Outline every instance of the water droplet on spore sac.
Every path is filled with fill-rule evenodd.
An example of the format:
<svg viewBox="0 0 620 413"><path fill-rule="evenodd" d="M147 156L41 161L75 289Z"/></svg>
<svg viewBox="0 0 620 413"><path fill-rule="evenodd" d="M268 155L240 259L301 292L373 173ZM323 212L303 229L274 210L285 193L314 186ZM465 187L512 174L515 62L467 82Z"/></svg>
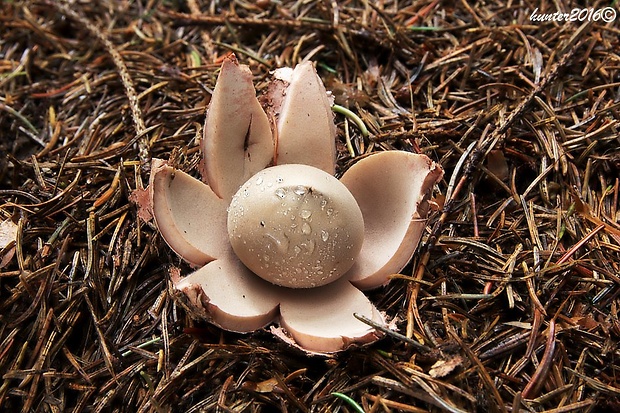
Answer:
<svg viewBox="0 0 620 413"><path fill-rule="evenodd" d="M283 199L286 197L286 190L282 188L279 188L274 191L275 195L280 198Z"/></svg>
<svg viewBox="0 0 620 413"><path fill-rule="evenodd" d="M302 225L301 229L303 234L308 235L310 234L312 230L309 224L305 222Z"/></svg>

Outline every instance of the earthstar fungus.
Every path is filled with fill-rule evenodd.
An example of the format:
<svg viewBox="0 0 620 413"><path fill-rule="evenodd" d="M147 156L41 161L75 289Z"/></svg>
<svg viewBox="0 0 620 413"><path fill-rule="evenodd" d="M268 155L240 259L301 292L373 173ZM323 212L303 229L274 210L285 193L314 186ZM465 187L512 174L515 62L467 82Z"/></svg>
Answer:
<svg viewBox="0 0 620 413"><path fill-rule="evenodd" d="M270 329L275 335L308 352L325 353L340 351L353 344L367 344L380 338L380 334L353 316L359 314L380 324L385 324L384 317L361 291L384 285L410 261L425 227L429 193L443 175L442 168L425 156L401 151L379 152L361 159L338 180L334 178L336 129L330 108L331 100L311 62L302 63L294 69L278 69L264 110L256 96L250 71L233 57L224 61L208 108L202 144L202 182L160 160L153 160L149 189L152 214L164 240L180 256L198 270L175 282L197 314L224 329L237 332L251 332L276 322Z"/></svg>

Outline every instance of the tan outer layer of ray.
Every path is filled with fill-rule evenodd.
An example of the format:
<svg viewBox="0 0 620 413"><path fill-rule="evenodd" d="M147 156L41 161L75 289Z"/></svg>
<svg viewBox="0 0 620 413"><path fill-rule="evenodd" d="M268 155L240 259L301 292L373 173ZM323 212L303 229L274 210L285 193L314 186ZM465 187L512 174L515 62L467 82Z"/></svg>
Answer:
<svg viewBox="0 0 620 413"><path fill-rule="evenodd" d="M380 324L384 323L383 318L364 294L346 280L341 279L325 286L307 290L289 290L290 294L283 298L280 305L281 325L297 344L303 349L311 352L328 353L342 350L353 344L366 344L381 338L374 329L363 323L354 317L354 313L362 315Z"/></svg>
<svg viewBox="0 0 620 413"><path fill-rule="evenodd" d="M443 177L443 169L425 156L401 151L389 151L374 154L359 161L346 172L341 179L355 197L362 211L365 225L364 243L359 256L349 273L345 275L353 284L362 289L372 289L387 283L391 274L398 273L410 260L416 249L425 227L428 206L426 200L435 184Z"/></svg>
<svg viewBox="0 0 620 413"><path fill-rule="evenodd" d="M335 171L335 147L336 129L331 108L331 104L324 86L311 62L305 62L295 67L292 74L291 82L286 90L277 124L277 151L276 164L304 164L319 168L332 175Z"/></svg>
<svg viewBox="0 0 620 413"><path fill-rule="evenodd" d="M210 261L223 255L229 248L228 236L226 224L227 214L226 210L227 204L214 193L209 186L183 172L166 165L164 161L156 159L152 163L150 188L152 195L153 215L158 228L167 244L180 256L191 264L198 265L203 265Z"/></svg>
<svg viewBox="0 0 620 413"><path fill-rule="evenodd" d="M243 333L259 329L267 325L277 316L278 306L284 290L261 279L251 272L232 255L228 254L226 258L213 261L178 282L175 287L180 290L185 292L192 304L197 307L201 314L204 309L211 322L226 330Z"/></svg>
<svg viewBox="0 0 620 413"><path fill-rule="evenodd" d="M258 101L252 81L252 74L247 66L238 64L234 59L226 59L222 65L207 113L202 142L203 161L202 165L203 177L219 197L229 200L242 184L253 175L271 163L274 155L274 144L270 124L267 116Z"/></svg>

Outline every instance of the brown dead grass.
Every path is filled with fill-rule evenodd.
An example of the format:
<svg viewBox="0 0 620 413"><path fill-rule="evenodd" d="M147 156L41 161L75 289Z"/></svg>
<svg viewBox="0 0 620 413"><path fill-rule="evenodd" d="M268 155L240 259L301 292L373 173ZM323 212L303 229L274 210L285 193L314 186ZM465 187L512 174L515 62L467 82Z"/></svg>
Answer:
<svg viewBox="0 0 620 413"><path fill-rule="evenodd" d="M0 337L0 411L49 412L355 411L332 392L347 394L368 412L410 411L589 411L620 408L618 376L620 265L619 185L620 33L618 22L530 22L531 11L556 12L555 3L546 0L513 2L367 1L94 1L82 0L67 6L51 1L5 1L0 4L0 151L0 220L11 219L18 229L15 238L0 255ZM269 70L311 57L338 103L358 113L371 133L365 139L353 123L338 114L341 170L365 153L393 148L425 153L443 164L447 174L436 195L437 206L419 255L389 286L370 295L395 323L399 332L368 348L348 351L330 359L305 358L264 332L242 337L190 319L173 298L168 268L186 268L162 241L153 226L140 221L128 195L149 179L145 162L149 157L171 158L183 169L194 173L199 155L196 144L221 57L233 52L254 71L260 90ZM593 2L595 10L611 5L606 2ZM565 12L582 3L568 2Z"/></svg>

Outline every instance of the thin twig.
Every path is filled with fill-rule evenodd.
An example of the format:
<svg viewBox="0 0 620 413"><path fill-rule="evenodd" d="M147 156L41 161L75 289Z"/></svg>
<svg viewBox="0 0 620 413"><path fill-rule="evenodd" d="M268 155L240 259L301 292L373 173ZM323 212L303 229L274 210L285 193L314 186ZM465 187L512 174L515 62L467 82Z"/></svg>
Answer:
<svg viewBox="0 0 620 413"><path fill-rule="evenodd" d="M121 54L110 40L105 32L91 23L91 22L63 1L53 1L45 0L47 4L51 5L63 14L67 16L81 25L95 38L101 42L112 59L118 71L127 96L136 134L138 136L139 156L143 167L146 167L150 161L148 137L146 135L146 127L143 118L142 111L139 105L139 99L132 78Z"/></svg>

